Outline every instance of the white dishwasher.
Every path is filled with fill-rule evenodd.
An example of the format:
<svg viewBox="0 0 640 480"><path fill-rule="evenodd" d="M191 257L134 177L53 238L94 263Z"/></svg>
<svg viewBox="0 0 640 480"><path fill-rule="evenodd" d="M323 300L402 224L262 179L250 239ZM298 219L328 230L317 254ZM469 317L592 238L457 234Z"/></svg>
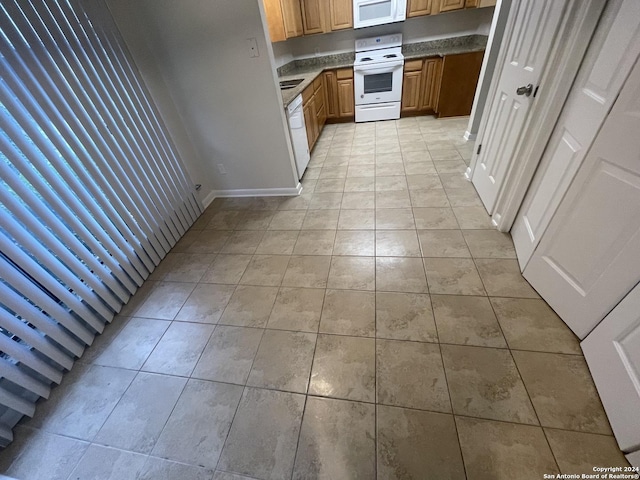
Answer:
<svg viewBox="0 0 640 480"><path fill-rule="evenodd" d="M298 174L298 178L301 179L310 160L310 155L308 146L308 142L302 104L302 95L298 95L287 107L287 115L291 138Z"/></svg>

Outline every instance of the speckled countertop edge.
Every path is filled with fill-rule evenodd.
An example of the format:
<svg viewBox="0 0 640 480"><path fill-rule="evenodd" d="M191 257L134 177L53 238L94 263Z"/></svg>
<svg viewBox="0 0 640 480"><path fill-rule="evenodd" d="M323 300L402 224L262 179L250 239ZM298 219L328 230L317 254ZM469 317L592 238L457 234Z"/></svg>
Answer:
<svg viewBox="0 0 640 480"><path fill-rule="evenodd" d="M355 58L354 52L297 60L278 68L279 81L298 79L304 80L294 88L281 91L283 102L285 108L325 70L344 68L349 68L353 66ZM441 56L481 51L486 48L487 36L478 35L465 36L403 45L403 53L406 60L435 56Z"/></svg>

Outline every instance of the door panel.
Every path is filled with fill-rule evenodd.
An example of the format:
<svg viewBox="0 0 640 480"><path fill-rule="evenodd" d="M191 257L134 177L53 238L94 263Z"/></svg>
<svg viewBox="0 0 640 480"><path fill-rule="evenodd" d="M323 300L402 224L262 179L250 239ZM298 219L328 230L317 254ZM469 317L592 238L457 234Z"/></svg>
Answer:
<svg viewBox="0 0 640 480"><path fill-rule="evenodd" d="M431 14L432 8L432 0L408 0L407 11L407 17L413 17L418 16L427 15Z"/></svg>
<svg viewBox="0 0 640 480"><path fill-rule="evenodd" d="M323 0L301 0L301 9L304 35L311 34L322 33L327 32L325 6Z"/></svg>
<svg viewBox="0 0 640 480"><path fill-rule="evenodd" d="M438 111L438 99L440 87L442 62L441 58L425 59L422 76L423 76L423 86L420 109L423 110L429 110Z"/></svg>
<svg viewBox="0 0 640 480"><path fill-rule="evenodd" d="M573 88L542 158L540 165L514 224L512 234L521 267L525 267L557 208L604 120L614 102L640 51L640 3L634 0L616 0L609 3L599 24Z"/></svg>
<svg viewBox="0 0 640 480"><path fill-rule="evenodd" d="M613 108L574 179L524 272L525 277L580 338L584 338L640 279L640 171L640 68L637 62Z"/></svg>
<svg viewBox="0 0 640 480"><path fill-rule="evenodd" d="M420 88L422 74L422 70L410 72L404 72L401 111L406 112L415 112L419 110Z"/></svg>
<svg viewBox="0 0 640 480"><path fill-rule="evenodd" d="M330 27L332 31L342 29L353 28L353 6L351 0L330 0Z"/></svg>
<svg viewBox="0 0 640 480"><path fill-rule="evenodd" d="M523 0L513 7L512 36L500 75L497 92L488 110L487 136L482 139L482 149L477 161L472 180L488 212L492 213L498 195L501 189L511 162L513 153L534 98L533 96L516 95L516 88L529 84L537 86L545 68L559 26L563 16L563 10L567 0Z"/></svg>
<svg viewBox="0 0 640 480"><path fill-rule="evenodd" d="M637 387L640 383L640 286L636 286L618 306L608 315L581 344L588 364L620 448L627 453L640 449L640 393Z"/></svg>

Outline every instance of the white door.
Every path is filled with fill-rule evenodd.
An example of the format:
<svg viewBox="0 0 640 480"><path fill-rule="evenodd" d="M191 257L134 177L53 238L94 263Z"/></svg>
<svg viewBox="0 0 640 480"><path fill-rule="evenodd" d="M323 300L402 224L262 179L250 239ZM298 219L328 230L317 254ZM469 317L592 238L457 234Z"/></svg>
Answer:
<svg viewBox="0 0 640 480"><path fill-rule="evenodd" d="M491 214L529 111L534 100L534 94L544 70L559 27L567 0L522 0L514 3L510 15L514 18L509 23L511 27L506 38L510 38L505 60L499 77L498 86L488 111L488 117L482 143L482 149L478 157L472 180L487 210ZM531 90L525 89L529 84Z"/></svg>
<svg viewBox="0 0 640 480"><path fill-rule="evenodd" d="M634 288L627 296L588 336L582 343L582 348L619 446L626 453L640 450L640 367L640 285Z"/></svg>
<svg viewBox="0 0 640 480"><path fill-rule="evenodd" d="M637 61L618 98L527 266L522 274L578 336L583 339L595 326L624 296L640 279L640 66Z"/></svg>
<svg viewBox="0 0 640 480"><path fill-rule="evenodd" d="M607 5L585 57L576 80L551 137L531 185L511 231L521 268L524 269L588 150L612 106L640 51L640 2L636 0L612 0Z"/></svg>

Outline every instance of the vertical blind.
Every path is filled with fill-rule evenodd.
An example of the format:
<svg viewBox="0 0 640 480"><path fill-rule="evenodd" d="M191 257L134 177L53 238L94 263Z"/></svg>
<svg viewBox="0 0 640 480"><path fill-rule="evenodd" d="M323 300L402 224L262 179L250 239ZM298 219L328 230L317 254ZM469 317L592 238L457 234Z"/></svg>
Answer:
<svg viewBox="0 0 640 480"><path fill-rule="evenodd" d="M62 376L111 320L203 210L193 186L103 0L1 0L0 5L0 446L12 441L12 428L23 415L33 416L37 399L48 397L52 385L60 383Z"/></svg>

